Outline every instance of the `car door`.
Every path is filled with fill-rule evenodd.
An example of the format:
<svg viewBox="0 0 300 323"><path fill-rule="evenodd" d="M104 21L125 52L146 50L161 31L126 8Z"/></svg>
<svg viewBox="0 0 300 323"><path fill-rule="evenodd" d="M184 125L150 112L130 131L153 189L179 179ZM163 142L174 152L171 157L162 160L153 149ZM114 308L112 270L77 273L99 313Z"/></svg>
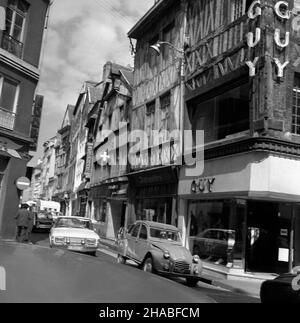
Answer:
<svg viewBox="0 0 300 323"><path fill-rule="evenodd" d="M149 242L148 237L149 239L147 228L145 224L142 224L140 229L138 239L136 242L135 252L137 261L142 262L144 259L146 255L149 250Z"/></svg>
<svg viewBox="0 0 300 323"><path fill-rule="evenodd" d="M135 260L136 260L136 253L135 255L136 245L138 240L138 236L140 228L141 223L139 223L135 225L134 226L127 236L127 256Z"/></svg>

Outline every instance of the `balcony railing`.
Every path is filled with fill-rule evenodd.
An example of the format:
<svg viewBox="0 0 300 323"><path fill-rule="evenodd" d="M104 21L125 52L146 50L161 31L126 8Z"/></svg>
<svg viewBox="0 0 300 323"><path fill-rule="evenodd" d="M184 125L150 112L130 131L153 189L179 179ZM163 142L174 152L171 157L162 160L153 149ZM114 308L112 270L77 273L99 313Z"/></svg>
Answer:
<svg viewBox="0 0 300 323"><path fill-rule="evenodd" d="M23 52L23 44L6 33L3 33L3 36L1 46L3 49L13 54L19 58L22 58Z"/></svg>
<svg viewBox="0 0 300 323"><path fill-rule="evenodd" d="M15 129L14 128L16 114L9 111L5 110L0 107L0 127L5 128L11 130Z"/></svg>

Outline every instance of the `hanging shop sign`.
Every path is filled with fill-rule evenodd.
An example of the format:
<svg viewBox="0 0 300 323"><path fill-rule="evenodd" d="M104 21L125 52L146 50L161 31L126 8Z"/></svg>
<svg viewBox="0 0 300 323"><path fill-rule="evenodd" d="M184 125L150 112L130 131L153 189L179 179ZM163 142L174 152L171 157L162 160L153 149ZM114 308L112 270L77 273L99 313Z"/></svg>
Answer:
<svg viewBox="0 0 300 323"><path fill-rule="evenodd" d="M274 11L278 19L281 21L289 20L291 16L291 11L289 11L289 3L286 1L278 1L274 6ZM290 39L290 32L286 31L283 38L279 28L276 28L274 34L274 42L279 50L282 51L289 45ZM256 47L260 42L262 38L262 33L261 28L257 27L254 32L249 32L247 35L247 44L250 49ZM254 0L250 6L248 12L248 16L251 21L262 15L261 0ZM284 70L289 63L289 61L281 62L277 57L273 58L275 64L277 68L277 77L281 79L284 75ZM249 68L249 73L250 77L256 76L256 66L259 60L259 57L255 57L253 61L247 61L246 63Z"/></svg>
<svg viewBox="0 0 300 323"><path fill-rule="evenodd" d="M201 178L203 179L195 180L193 181L191 185L191 191L193 194L200 193L212 193L214 182L215 184L215 178Z"/></svg>

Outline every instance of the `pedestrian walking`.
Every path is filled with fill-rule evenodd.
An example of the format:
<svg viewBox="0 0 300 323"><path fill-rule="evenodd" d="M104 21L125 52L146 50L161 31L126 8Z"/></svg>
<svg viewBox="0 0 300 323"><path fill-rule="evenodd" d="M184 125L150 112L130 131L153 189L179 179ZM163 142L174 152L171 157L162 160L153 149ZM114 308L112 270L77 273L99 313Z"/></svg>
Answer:
<svg viewBox="0 0 300 323"><path fill-rule="evenodd" d="M31 241L31 236L33 228L34 222L34 212L33 214L32 209L30 209L29 211L30 215L29 213L29 218L28 225L26 233L26 242L31 243L29 244L33 243Z"/></svg>
<svg viewBox="0 0 300 323"><path fill-rule="evenodd" d="M30 222L31 218L31 214L29 210L28 211L29 207L27 204L22 204L20 209L15 217L17 226L17 233L16 240L21 243L25 242L27 238L27 232Z"/></svg>

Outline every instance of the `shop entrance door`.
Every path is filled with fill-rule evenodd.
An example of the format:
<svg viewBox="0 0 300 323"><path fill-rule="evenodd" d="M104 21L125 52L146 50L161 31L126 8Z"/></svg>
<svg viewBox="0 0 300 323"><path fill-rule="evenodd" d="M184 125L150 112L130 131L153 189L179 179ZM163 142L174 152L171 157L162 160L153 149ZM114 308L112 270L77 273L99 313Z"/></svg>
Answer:
<svg viewBox="0 0 300 323"><path fill-rule="evenodd" d="M248 203L247 231L246 254L246 270L251 272L272 273L281 273L288 272L289 258L289 244L291 224L291 209L288 207L286 208L277 203L261 202L254 202L252 201Z"/></svg>

